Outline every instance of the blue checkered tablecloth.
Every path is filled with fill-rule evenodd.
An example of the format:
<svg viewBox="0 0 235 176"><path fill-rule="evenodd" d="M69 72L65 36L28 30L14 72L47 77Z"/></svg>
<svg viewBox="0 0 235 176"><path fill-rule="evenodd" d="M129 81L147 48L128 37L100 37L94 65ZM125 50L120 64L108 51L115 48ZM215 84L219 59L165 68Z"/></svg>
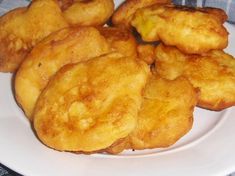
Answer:
<svg viewBox="0 0 235 176"><path fill-rule="evenodd" d="M228 19L229 22L234 23L235 23L235 0L173 0L174 3L178 5L183 5L192 6L197 7L195 6L202 7L215 7L223 9L227 14L229 18Z"/></svg>
<svg viewBox="0 0 235 176"><path fill-rule="evenodd" d="M202 7L217 7L223 9L227 14L229 18L228 19L229 22L235 24L235 0L173 0L174 3L178 5L183 5L192 6L197 7L195 6ZM0 0L0 15L1 15L12 9L16 7L22 6L26 6L29 2L31 0ZM0 176L20 176L20 174L18 174L0 163ZM235 172L229 175L230 176L235 176Z"/></svg>

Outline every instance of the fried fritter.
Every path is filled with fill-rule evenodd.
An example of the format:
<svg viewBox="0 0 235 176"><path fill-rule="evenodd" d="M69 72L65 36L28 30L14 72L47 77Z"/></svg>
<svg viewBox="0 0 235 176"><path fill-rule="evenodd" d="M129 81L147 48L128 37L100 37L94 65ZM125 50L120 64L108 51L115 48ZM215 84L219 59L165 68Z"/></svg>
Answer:
<svg viewBox="0 0 235 176"><path fill-rule="evenodd" d="M175 46L182 51L186 53L193 54L200 54L208 51L214 49L224 49L228 44L228 33L226 29L223 25L224 22L227 17L224 11L220 9L212 8L195 8L179 6L167 5L155 5L146 8L140 9L136 12L131 23L137 30L145 41L157 41L161 40L165 45Z"/></svg>
<svg viewBox="0 0 235 176"><path fill-rule="evenodd" d="M141 8L149 6L155 4L171 3L171 0L125 0L120 6L114 13L112 19L112 23L116 26L124 27L129 29L131 28L131 24L130 23L133 16L136 11Z"/></svg>
<svg viewBox="0 0 235 176"><path fill-rule="evenodd" d="M74 63L90 59L90 58L99 56L106 53L111 51L108 44L106 40L99 32L96 28L90 27L78 27L76 28L66 28L52 34L36 45L32 51L27 57L20 67L16 75L15 80L15 93L17 101L22 107L28 118L30 119L37 99L41 92L47 84L50 78L63 66L70 63Z"/></svg>
<svg viewBox="0 0 235 176"><path fill-rule="evenodd" d="M188 55L181 52L175 47L168 47L161 44L156 49L156 71L163 77L170 79L174 79L179 76L183 75L185 77L189 79L193 86L199 88L201 92L199 98L198 106L208 109L213 110L221 110L229 107L235 105L235 61L233 57L220 50L214 50L209 52L202 55Z"/></svg>
<svg viewBox="0 0 235 176"><path fill-rule="evenodd" d="M184 78L178 78L175 80L171 81L157 77L152 77L149 81L146 87L144 92L142 105L138 117L138 121L137 126L130 136L131 146L132 149L139 149L154 148L167 147L173 144L189 131L191 129L193 121L193 110L196 105L197 101L197 92L190 83L189 81Z"/></svg>
<svg viewBox="0 0 235 176"><path fill-rule="evenodd" d="M148 64L150 65L154 63L155 59L155 46L150 44L140 44L137 46L138 58L144 61Z"/></svg>
<svg viewBox="0 0 235 176"><path fill-rule="evenodd" d="M181 77L174 80L168 80L161 78L158 76L151 76L146 85L144 92L141 109L140 110L138 116L137 126L126 139L121 140L116 144L113 145L105 151L112 153L117 153L121 152L124 148L133 149L141 149L158 148L167 147L173 144L177 141L191 129L193 121L193 111L195 106L197 102L197 91L186 78Z"/></svg>
<svg viewBox="0 0 235 176"><path fill-rule="evenodd" d="M118 53L114 53L103 56L73 65L68 65L59 70L51 80L39 98L35 108L34 117L34 127L38 136L44 144L57 150L64 151L79 151L90 152L100 150L106 148L119 139L127 136L135 127L137 114L141 104L141 92L145 85L149 74L149 68L144 62L140 62L128 57L123 57Z"/></svg>
<svg viewBox="0 0 235 176"><path fill-rule="evenodd" d="M97 26L105 24L107 21L111 16L114 10L114 4L113 0L58 0L61 6L62 11L65 18L70 25L89 26Z"/></svg>
<svg viewBox="0 0 235 176"><path fill-rule="evenodd" d="M35 0L26 8L21 8L15 9L7 13L0 18L0 71L5 72L14 72L19 66L25 57L36 44L45 37L51 33L68 26L68 25L63 16L59 6L54 0Z"/></svg>
<svg viewBox="0 0 235 176"><path fill-rule="evenodd" d="M125 56L137 56L137 43L135 38L131 32L127 30L122 28L112 27L101 27L97 29L100 31L100 32L106 39L110 45L113 51L116 51L124 55Z"/></svg>

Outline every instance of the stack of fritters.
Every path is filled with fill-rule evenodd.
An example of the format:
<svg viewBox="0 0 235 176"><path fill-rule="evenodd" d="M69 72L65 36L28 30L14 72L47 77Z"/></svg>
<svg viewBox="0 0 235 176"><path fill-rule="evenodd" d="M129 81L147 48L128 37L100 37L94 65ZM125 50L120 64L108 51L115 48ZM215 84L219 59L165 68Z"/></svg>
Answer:
<svg viewBox="0 0 235 176"><path fill-rule="evenodd" d="M221 50L213 50L203 54L199 55L192 55L186 54L182 52L175 47L166 46L161 43L156 49L156 72L163 77L171 80L176 78L180 76L183 76L189 80L196 89L197 87L200 91L199 100L197 105L204 108L212 110L221 110L229 107L235 105L235 60L231 55L227 54Z"/></svg>
<svg viewBox="0 0 235 176"><path fill-rule="evenodd" d="M0 18L0 71L5 72L15 72L26 56L32 49L36 44L50 34L54 32L69 26L101 26L106 23L106 22L112 14L114 10L114 5L113 0L97 0L91 1L89 0L80 2L79 0L35 0L27 7L25 7L14 9L1 17Z"/></svg>
<svg viewBox="0 0 235 176"><path fill-rule="evenodd" d="M16 72L14 80L14 87L16 99L30 121L38 137L45 145L56 150L88 153L99 152L106 152L114 154L121 152L125 149L141 149L168 147L176 142L192 128L193 120L193 112L196 105L212 110L220 110L235 105L235 59L222 51L228 44L228 33L223 24L227 18L226 14L220 9L206 8L192 8L175 6L168 0L127 0L114 12L114 4L112 0L96 0L92 1L68 0L34 0L29 6L13 10L0 18L0 39L1 43L0 56L0 71L9 72ZM112 15L112 26L103 26ZM136 31L140 33L142 41L136 39ZM156 42L163 42L157 46Z"/></svg>

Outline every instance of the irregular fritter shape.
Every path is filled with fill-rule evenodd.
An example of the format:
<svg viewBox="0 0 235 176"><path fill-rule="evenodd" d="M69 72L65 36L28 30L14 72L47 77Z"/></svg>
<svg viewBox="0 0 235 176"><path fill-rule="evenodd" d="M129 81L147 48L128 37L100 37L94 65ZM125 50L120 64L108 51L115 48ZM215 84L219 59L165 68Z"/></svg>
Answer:
<svg viewBox="0 0 235 176"><path fill-rule="evenodd" d="M148 64L150 65L154 63L155 59L155 46L150 44L139 44L137 47L138 58L144 61Z"/></svg>
<svg viewBox="0 0 235 176"><path fill-rule="evenodd" d="M197 92L196 90L187 79L181 77L171 81L171 80L164 79L157 76L151 76L147 83L145 88L140 111L139 110L137 125L131 134L124 140L120 140L115 146L115 144L107 150L110 153L117 153L121 152L124 148L137 149L141 149L156 148L167 147L173 144L177 141L183 136L191 129L193 121L193 111L195 106L197 102Z"/></svg>
<svg viewBox="0 0 235 176"><path fill-rule="evenodd" d="M190 83L189 81L184 78L178 78L175 80L171 81L157 77L152 77L149 81L146 87L144 92L142 105L139 113L137 126L130 136L131 142L131 148L136 149L167 147L173 144L189 131L191 129L193 120L193 110L196 105L197 101L197 92Z"/></svg>
<svg viewBox="0 0 235 176"><path fill-rule="evenodd" d="M67 26L67 23L62 15L59 5L53 0L35 0L26 8L21 8L15 9L0 17L0 71L5 72L14 72L18 67L25 57L33 47L37 43L45 37L51 33L63 28Z"/></svg>
<svg viewBox="0 0 235 176"><path fill-rule="evenodd" d="M87 26L96 26L105 24L107 21L111 16L114 10L114 4L113 0L58 0L61 5L62 11L63 9L63 14L68 23L72 25Z"/></svg>
<svg viewBox="0 0 235 176"><path fill-rule="evenodd" d="M131 23L130 25L133 16L136 11L141 8L149 6L154 4L165 3L169 3L172 1L170 0L125 0L120 6L114 13L112 19L112 23L116 26L118 26L127 28L131 28Z"/></svg>
<svg viewBox="0 0 235 176"><path fill-rule="evenodd" d="M202 55L188 55L181 52L175 47L168 47L163 45L159 45L156 49L156 71L162 76L168 79L174 79L177 77L182 75L189 79L193 86L199 88L201 92L199 98L198 106L208 109L213 110L221 110L228 107L235 105L235 61L233 57L220 50L214 50L209 52Z"/></svg>
<svg viewBox="0 0 235 176"><path fill-rule="evenodd" d="M149 69L146 64L138 62L132 58L124 57L120 57L120 54L114 53L87 61L72 65L68 65L64 67L56 73L40 96L35 108L34 117L34 127L39 138L43 143L52 148L63 151L79 151L90 152L100 150L108 147L117 140L126 136L135 128L137 114L141 104L141 92L146 83L149 73Z"/></svg>
<svg viewBox="0 0 235 176"><path fill-rule="evenodd" d="M106 38L107 41L110 45L112 50L115 51L116 51L124 55L125 56L136 56L137 54L137 43L135 38L131 32L127 30L122 28L112 27L100 27L98 29L102 35Z"/></svg>
<svg viewBox="0 0 235 176"><path fill-rule="evenodd" d="M182 7L170 5L155 5L149 7L138 10L132 20L132 24L142 36L143 40L148 41L158 41L160 40L166 45L176 46L177 48L186 53L197 54L206 52L213 49L223 49L227 46L228 42L228 33L223 24L226 18L226 15L224 11L220 9L210 8L198 8Z"/></svg>
<svg viewBox="0 0 235 176"><path fill-rule="evenodd" d="M52 75L53 75L63 66L69 63L74 63L90 59L90 58L99 56L106 53L110 51L109 46L104 37L100 34L98 30L92 27L80 27L76 28L66 28L54 33L38 44L34 48L22 64L17 73L15 79L15 88L16 98L19 104L21 105L27 116L30 120L37 99L41 92L47 84Z"/></svg>

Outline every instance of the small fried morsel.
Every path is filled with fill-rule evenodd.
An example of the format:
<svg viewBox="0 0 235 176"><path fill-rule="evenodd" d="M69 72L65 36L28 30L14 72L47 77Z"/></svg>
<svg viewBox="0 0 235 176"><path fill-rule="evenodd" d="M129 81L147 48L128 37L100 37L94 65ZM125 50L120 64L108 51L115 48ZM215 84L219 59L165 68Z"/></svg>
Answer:
<svg viewBox="0 0 235 176"><path fill-rule="evenodd" d="M145 88L143 97L142 102L141 108L138 115L137 125L133 131L125 140L122 140L107 149L106 151L113 154L121 152L124 149L132 149L136 150L167 147L172 145L188 132L191 128L193 123L193 110L196 105L197 101L197 91L186 78L180 77L174 80L170 80L164 79L158 76L154 76L152 75L148 81Z"/></svg>
<svg viewBox="0 0 235 176"><path fill-rule="evenodd" d="M65 18L70 25L89 26L100 26L106 23L107 21L111 16L114 10L114 4L113 0L58 0L61 6L62 11Z"/></svg>
<svg viewBox="0 0 235 176"><path fill-rule="evenodd" d="M171 3L171 0L125 0L120 6L114 13L112 18L112 22L114 26L124 27L129 29L131 28L131 24L130 23L132 18L134 14L138 9L156 4Z"/></svg>
<svg viewBox="0 0 235 176"><path fill-rule="evenodd" d="M141 104L141 93L146 83L149 73L149 68L144 62L140 62L128 57L123 57L118 53L113 53L108 55L103 56L73 65L68 65L59 70L49 83L39 98L35 108L34 117L34 127L39 138L45 145L60 151L79 151L88 152L97 151L108 147L118 140L127 136L135 127L137 114Z"/></svg>
<svg viewBox="0 0 235 176"><path fill-rule="evenodd" d="M179 6L169 5L156 5L138 10L135 14L131 23L137 30L145 41L157 41L161 40L165 45L175 46L182 51L186 53L193 54L201 54L210 50L215 49L223 49L227 47L228 43L228 33L226 29L223 24L227 16L223 10L214 8L195 8Z"/></svg>
<svg viewBox="0 0 235 176"><path fill-rule="evenodd" d="M153 64L155 60L155 46L150 44L139 44L137 47L138 58L144 61L149 65Z"/></svg>
<svg viewBox="0 0 235 176"><path fill-rule="evenodd" d="M0 17L0 72L14 72L19 66L26 56L36 44L51 33L68 26L68 25L63 16L59 6L54 0L34 0L28 7L18 8L11 11Z"/></svg>
<svg viewBox="0 0 235 176"><path fill-rule="evenodd" d="M161 44L156 49L156 71L163 77L169 79L174 79L179 76L183 75L185 77L189 79L193 86L200 89L200 94L199 99L198 106L208 109L213 110L221 110L229 107L235 105L235 62L234 58L230 55L222 51L218 50L214 50L209 52L202 55L188 55L181 52L175 47L168 47Z"/></svg>
<svg viewBox="0 0 235 176"><path fill-rule="evenodd" d="M90 58L99 56L106 53L110 52L109 45L106 40L99 32L96 28L90 27L78 27L76 28L66 28L52 34L36 45L32 51L23 62L18 71L15 78L15 92L17 101L21 106L29 119L31 119L33 110L38 97L44 88L47 84L50 78L63 66L70 63L74 63L90 59Z"/></svg>
<svg viewBox="0 0 235 176"><path fill-rule="evenodd" d="M137 43L135 38L131 32L130 31L123 28L111 27L102 27L98 28L99 32L105 37L107 41L110 45L112 50L115 51L116 51L124 55L125 56L137 56Z"/></svg>

